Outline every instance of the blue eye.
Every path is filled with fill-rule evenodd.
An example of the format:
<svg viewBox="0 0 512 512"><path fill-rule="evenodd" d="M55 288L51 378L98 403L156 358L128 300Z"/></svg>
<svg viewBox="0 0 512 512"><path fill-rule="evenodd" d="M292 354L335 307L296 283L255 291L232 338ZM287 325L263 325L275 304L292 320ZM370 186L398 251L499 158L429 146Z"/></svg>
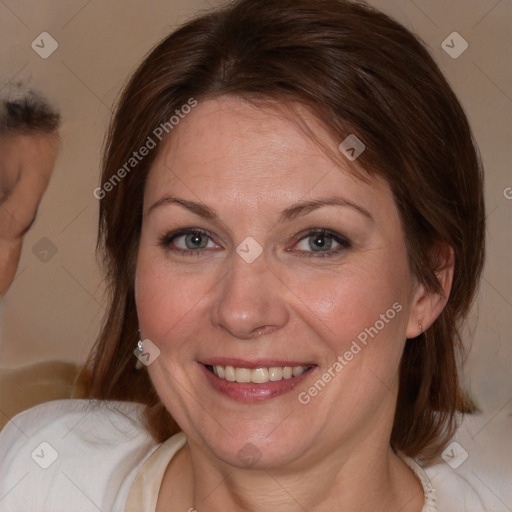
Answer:
<svg viewBox="0 0 512 512"><path fill-rule="evenodd" d="M300 256L315 257L335 256L344 250L350 248L351 244L349 240L341 234L325 229L309 230L295 245L299 249L289 249L286 251L294 253ZM160 240L160 245L166 249L174 252L178 254L200 256L205 253L205 250L217 250L221 248L212 241L212 235L203 230L197 229L184 229L163 236Z"/></svg>
<svg viewBox="0 0 512 512"><path fill-rule="evenodd" d="M175 240L183 239L185 247L180 247L179 243L176 245L181 248L194 249L203 249L207 247L208 243L208 237L203 233L197 232L195 233L191 233L185 234L175 238Z"/></svg>
<svg viewBox="0 0 512 512"><path fill-rule="evenodd" d="M307 233L306 236L302 237L297 244L298 250L292 250L292 252L318 253L316 254L307 254L308 257L321 256L331 256L337 254L343 250L351 247L351 243L347 238L337 233L324 229L312 230Z"/></svg>
<svg viewBox="0 0 512 512"><path fill-rule="evenodd" d="M160 240L160 245L161 245L170 250L183 254L189 254L193 253L198 254L204 249L219 248L211 240L210 235L205 231L197 229L187 229L166 235Z"/></svg>

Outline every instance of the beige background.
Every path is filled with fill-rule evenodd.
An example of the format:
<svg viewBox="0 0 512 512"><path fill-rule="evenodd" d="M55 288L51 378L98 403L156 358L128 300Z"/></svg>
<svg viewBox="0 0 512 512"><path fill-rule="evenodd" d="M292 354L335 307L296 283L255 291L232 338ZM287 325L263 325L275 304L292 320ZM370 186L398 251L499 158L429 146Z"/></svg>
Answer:
<svg viewBox="0 0 512 512"><path fill-rule="evenodd" d="M143 2L115 0L0 0L1 95L18 79L27 80L59 106L63 115L63 145L51 183L40 207L37 220L26 238L17 277L4 302L3 330L0 348L0 367L11 367L42 359L84 360L97 334L104 309L102 281L94 254L98 204L92 193L99 179L99 155L111 107L123 83L147 51L173 28L196 13L219 3L196 0L152 0ZM477 304L473 313L467 343L473 345L465 372L465 377L477 402L486 409L512 411L512 380L510 369L512 361L512 271L510 266L512 247L512 200L505 197L507 188L511 187L512 135L512 2L508 0L376 0L369 2L389 13L415 32L427 43L465 107L481 150L486 168L486 195L488 214L488 259ZM49 32L60 46L48 59L43 59L31 49L31 42L43 31ZM453 60L441 47L442 41L455 30L470 44L467 52ZM56 246L57 253L45 264L31 251L44 236Z"/></svg>

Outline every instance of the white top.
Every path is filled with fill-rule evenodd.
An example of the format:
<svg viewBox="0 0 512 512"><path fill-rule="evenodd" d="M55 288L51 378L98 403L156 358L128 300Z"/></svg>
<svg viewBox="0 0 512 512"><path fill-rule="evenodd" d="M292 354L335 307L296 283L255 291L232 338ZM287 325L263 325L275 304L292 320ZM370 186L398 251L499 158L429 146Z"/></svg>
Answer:
<svg viewBox="0 0 512 512"><path fill-rule="evenodd" d="M5 512L136 512L154 512L160 486L166 467L174 455L187 441L183 431L157 446L144 428L142 417L143 405L128 402L77 400L59 400L42 404L19 414L8 423L0 433L0 511ZM425 503L422 512L512 512L512 419L505 414L491 419L479 417L467 420L456 436L456 444L450 444L443 454L447 461L423 469L411 459L403 457L421 481L425 495ZM464 460L466 451L470 455Z"/></svg>

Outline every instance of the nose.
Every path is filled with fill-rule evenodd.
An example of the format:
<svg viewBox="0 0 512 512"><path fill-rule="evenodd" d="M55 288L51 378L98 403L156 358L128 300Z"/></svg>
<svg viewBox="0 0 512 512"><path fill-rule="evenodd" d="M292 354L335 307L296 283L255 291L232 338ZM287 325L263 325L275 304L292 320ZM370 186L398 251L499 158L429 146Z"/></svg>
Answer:
<svg viewBox="0 0 512 512"><path fill-rule="evenodd" d="M211 309L211 321L215 327L223 329L234 337L241 339L252 339L264 334L268 334L286 325L289 319L289 313L286 303L286 289L275 273L268 268L263 255L251 263L247 263L236 253L233 257L233 264L230 270L217 286L217 295Z"/></svg>

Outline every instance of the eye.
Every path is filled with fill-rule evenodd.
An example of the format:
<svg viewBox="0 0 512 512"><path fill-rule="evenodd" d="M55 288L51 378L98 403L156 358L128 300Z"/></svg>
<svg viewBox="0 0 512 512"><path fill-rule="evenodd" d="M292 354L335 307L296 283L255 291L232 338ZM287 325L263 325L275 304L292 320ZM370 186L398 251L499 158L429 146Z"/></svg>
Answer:
<svg viewBox="0 0 512 512"><path fill-rule="evenodd" d="M205 249L218 249L217 245L213 243L210 236L206 231L197 229L186 229L171 233L170 233L162 237L159 243L167 249L181 254L188 253L198 253Z"/></svg>
<svg viewBox="0 0 512 512"><path fill-rule="evenodd" d="M333 256L352 246L350 242L345 236L330 230L324 229L317 229L309 231L299 239L295 246L298 249L288 249L288 252L298 253L296 255L311 257L318 257ZM199 256L207 250L217 250L221 248L213 242L212 237L208 232L200 229L184 229L164 235L160 240L160 245L166 249L178 254Z"/></svg>
<svg viewBox="0 0 512 512"><path fill-rule="evenodd" d="M324 229L318 229L316 230L311 230L302 237L296 245L298 250L292 249L291 252L296 252L317 253L315 254L308 254L307 257L322 256L332 256L341 252L346 249L351 247L350 241L344 236L338 233Z"/></svg>

